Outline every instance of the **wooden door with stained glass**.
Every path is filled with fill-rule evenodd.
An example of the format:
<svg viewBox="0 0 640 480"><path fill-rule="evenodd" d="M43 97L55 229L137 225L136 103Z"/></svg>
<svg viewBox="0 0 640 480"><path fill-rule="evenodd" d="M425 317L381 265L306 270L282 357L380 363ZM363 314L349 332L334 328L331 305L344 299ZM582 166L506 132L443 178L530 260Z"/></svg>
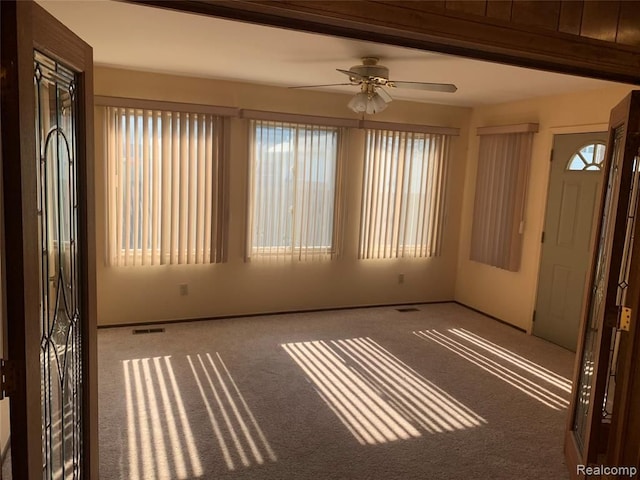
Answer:
<svg viewBox="0 0 640 480"><path fill-rule="evenodd" d="M32 1L1 1L0 5L2 28L2 104L3 272L8 344L6 378L12 379L6 389L10 399L12 477L16 479L97 479L97 425L95 293L93 203L93 109L92 48Z"/></svg>
<svg viewBox="0 0 640 480"><path fill-rule="evenodd" d="M640 449L638 445L640 380L638 370L634 365L640 358L640 333L637 320L640 303L640 224L637 220L640 200L640 91L634 91L612 110L605 166L604 190L600 210L600 219L588 290L586 296L574 377L574 387L565 440L565 455L572 478L584 478L582 466L605 465L612 467L636 466L640 460Z"/></svg>

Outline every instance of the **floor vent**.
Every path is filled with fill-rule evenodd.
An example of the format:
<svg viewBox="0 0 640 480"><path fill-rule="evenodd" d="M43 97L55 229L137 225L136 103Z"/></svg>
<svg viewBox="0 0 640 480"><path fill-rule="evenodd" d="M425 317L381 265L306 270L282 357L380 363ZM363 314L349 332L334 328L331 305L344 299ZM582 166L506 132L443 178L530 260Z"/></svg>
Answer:
<svg viewBox="0 0 640 480"><path fill-rule="evenodd" d="M410 312L421 311L417 308L413 307L408 307L406 308L400 308L396 309L397 311L403 313Z"/></svg>
<svg viewBox="0 0 640 480"><path fill-rule="evenodd" d="M165 328L150 328L146 329L134 329L133 332L134 335L139 334L161 333L165 332Z"/></svg>

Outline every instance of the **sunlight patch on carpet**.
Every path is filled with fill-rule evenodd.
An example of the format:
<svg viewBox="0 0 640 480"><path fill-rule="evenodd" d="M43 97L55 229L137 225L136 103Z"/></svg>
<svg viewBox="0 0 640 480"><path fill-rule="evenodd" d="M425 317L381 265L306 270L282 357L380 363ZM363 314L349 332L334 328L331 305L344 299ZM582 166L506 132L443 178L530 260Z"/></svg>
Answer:
<svg viewBox="0 0 640 480"><path fill-rule="evenodd" d="M129 463L129 480L139 480L151 478L160 480L169 479L184 479L202 476L203 471L192 430L190 426L182 397L175 378L170 356L127 360L123 360Z"/></svg>
<svg viewBox="0 0 640 480"><path fill-rule="evenodd" d="M234 470L240 465L247 467L254 465L261 465L268 461L275 462L277 458L238 387L219 354L215 353L215 358L208 354L187 355L187 359L203 401L218 444L228 470Z"/></svg>
<svg viewBox="0 0 640 480"><path fill-rule="evenodd" d="M566 396L571 390L571 383L568 379L553 372L473 333L464 329L449 329L446 334L436 330L414 331L413 334L426 341L436 343L512 386L541 403L555 410L567 409L569 402Z"/></svg>
<svg viewBox="0 0 640 480"><path fill-rule="evenodd" d="M463 328L448 329L448 331L489 352L494 354L500 358L511 364L521 368L532 375L568 393L571 393L572 384L571 380L556 373L519 355L518 355Z"/></svg>
<svg viewBox="0 0 640 480"><path fill-rule="evenodd" d="M329 342L319 341L289 343L281 345L313 383L320 396L360 444L377 444L420 437L422 432L435 433L448 432L481 426L486 421L434 384L426 379L370 338L363 337Z"/></svg>

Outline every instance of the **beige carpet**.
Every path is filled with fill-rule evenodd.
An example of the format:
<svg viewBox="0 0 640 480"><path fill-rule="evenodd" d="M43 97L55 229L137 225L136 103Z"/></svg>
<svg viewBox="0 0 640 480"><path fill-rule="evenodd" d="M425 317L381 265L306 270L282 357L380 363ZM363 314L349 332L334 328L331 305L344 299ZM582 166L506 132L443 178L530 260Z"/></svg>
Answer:
<svg viewBox="0 0 640 480"><path fill-rule="evenodd" d="M418 311L401 313L390 307L220 320L164 325L165 332L133 335L131 327L99 330L100 387L100 479L443 479L569 479L562 453L562 441L567 411L573 353L521 332L455 304L418 305Z"/></svg>

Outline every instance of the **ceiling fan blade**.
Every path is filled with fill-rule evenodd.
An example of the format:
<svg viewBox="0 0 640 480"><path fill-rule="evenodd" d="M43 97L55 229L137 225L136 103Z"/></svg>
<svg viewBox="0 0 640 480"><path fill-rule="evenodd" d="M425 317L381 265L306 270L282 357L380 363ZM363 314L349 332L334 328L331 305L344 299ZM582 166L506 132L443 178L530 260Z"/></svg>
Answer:
<svg viewBox="0 0 640 480"><path fill-rule="evenodd" d="M351 70L335 69L338 71L350 77L350 78L354 78L358 80L364 80L368 78L368 77L362 75L356 72L350 71Z"/></svg>
<svg viewBox="0 0 640 480"><path fill-rule="evenodd" d="M387 91L380 87L379 86L376 90L376 91L385 102L386 103L388 103L392 101L393 99L389 93Z"/></svg>
<svg viewBox="0 0 640 480"><path fill-rule="evenodd" d="M399 88L406 88L422 90L432 91L453 93L457 91L457 87L453 84L435 83L419 82L397 81L389 81L387 85Z"/></svg>
<svg viewBox="0 0 640 480"><path fill-rule="evenodd" d="M324 87L337 86L353 86L353 83L332 83L334 84L313 85L295 86L291 86L287 88L291 89L314 88Z"/></svg>

